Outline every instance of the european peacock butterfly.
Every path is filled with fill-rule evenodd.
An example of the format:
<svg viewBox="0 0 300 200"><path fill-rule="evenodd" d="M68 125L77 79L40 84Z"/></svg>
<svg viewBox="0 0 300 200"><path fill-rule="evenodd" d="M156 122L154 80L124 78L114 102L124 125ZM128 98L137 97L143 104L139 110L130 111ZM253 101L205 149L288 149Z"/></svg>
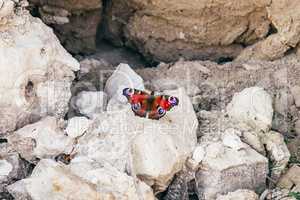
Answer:
<svg viewBox="0 0 300 200"><path fill-rule="evenodd" d="M126 88L123 90L123 94L127 99L131 106L132 111L138 116L157 120L164 116L166 113L168 111L173 107L178 105L179 101L177 97L166 95L154 95L154 92L148 93L148 92L135 89L131 88Z"/></svg>

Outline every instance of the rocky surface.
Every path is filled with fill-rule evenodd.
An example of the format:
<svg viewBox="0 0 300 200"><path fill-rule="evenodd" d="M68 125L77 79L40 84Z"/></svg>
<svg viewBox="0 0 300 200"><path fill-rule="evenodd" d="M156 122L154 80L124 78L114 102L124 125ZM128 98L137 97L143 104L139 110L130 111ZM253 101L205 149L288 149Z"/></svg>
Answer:
<svg viewBox="0 0 300 200"><path fill-rule="evenodd" d="M35 7L42 20L53 27L55 32L66 49L73 53L83 53L88 54L96 51L96 37L99 25L101 21L102 15L102 1L100 0L85 1L71 0L63 1L57 0L53 1L33 0L29 0L33 7Z"/></svg>
<svg viewBox="0 0 300 200"><path fill-rule="evenodd" d="M237 190L237 191L229 193L226 195L221 195L217 197L217 200L234 200L238 199L243 200L258 200L258 196L255 192L248 190Z"/></svg>
<svg viewBox="0 0 300 200"><path fill-rule="evenodd" d="M0 36L0 83L0 105L1 109L0 114L0 135L5 134L47 115L51 115L61 117L68 111L68 102L71 96L70 87L71 83L74 78L74 71L79 70L79 63L71 56L66 51L60 44L58 40L50 28L43 24L40 19L34 18L25 9L22 3L26 2L22 0L20 4L16 4L10 0L1 1Z"/></svg>
<svg viewBox="0 0 300 200"><path fill-rule="evenodd" d="M287 0L279 1L245 1L237 3L230 1L160 1L120 0L104 1L56 1L30 0L29 8L27 1L0 0L0 166L0 199L103 199L188 200L192 199L211 200L227 200L232 199L259 200L296 200L300 194L299 186L300 140L299 50L293 51L298 46L298 3ZM178 97L179 104L158 121L136 116L122 93L125 86ZM156 67L146 68L140 60L105 47L95 55L84 56L95 49L96 41L103 36L120 46L124 45L138 50L151 61L173 61L183 57L190 59L200 58L218 60L220 64L207 61L186 61L182 59L174 63L161 63ZM52 27L66 48L75 53L80 64L62 48L52 31L38 19L30 16L25 7ZM283 56L284 58L272 62L256 60L273 60ZM236 57L235 62L227 62Z"/></svg>

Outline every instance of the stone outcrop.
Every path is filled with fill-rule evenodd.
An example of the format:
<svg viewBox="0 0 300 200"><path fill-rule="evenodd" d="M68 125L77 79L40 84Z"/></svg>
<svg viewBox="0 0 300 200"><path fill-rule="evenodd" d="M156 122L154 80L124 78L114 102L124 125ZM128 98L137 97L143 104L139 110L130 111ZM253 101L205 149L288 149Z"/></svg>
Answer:
<svg viewBox="0 0 300 200"><path fill-rule="evenodd" d="M70 55L66 51L60 44L58 40L50 28L43 24L40 19L32 17L25 9L23 4L27 1L21 1L18 5L10 0L0 1L1 7L0 11L1 15L0 20L0 38L0 105L1 109L0 114L0 133L1 135L14 130L47 115L51 115L59 117L63 117L66 113L68 109L68 102L71 96L70 87L71 83L74 78L73 71L79 70L79 63Z"/></svg>

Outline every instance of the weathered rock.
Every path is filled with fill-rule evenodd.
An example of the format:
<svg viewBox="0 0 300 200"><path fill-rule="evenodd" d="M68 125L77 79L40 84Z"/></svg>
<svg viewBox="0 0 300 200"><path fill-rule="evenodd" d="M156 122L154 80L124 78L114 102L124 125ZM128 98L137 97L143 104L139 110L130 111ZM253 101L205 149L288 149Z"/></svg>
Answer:
<svg viewBox="0 0 300 200"><path fill-rule="evenodd" d="M67 135L73 138L79 137L80 136L84 134L88 129L91 123L91 121L84 117L74 117L68 120L68 124L65 131L66 131Z"/></svg>
<svg viewBox="0 0 300 200"><path fill-rule="evenodd" d="M39 13L43 21L47 24L51 25L58 36L62 43L70 52L75 53L93 53L96 49L96 38L98 27L101 21L102 9L102 0L83 1L73 0L60 1L58 0L52 1L34 0L30 0L30 2L39 8Z"/></svg>
<svg viewBox="0 0 300 200"><path fill-rule="evenodd" d="M30 166L25 160L21 159L17 152L13 152L5 142L4 144L0 144L0 193L4 192L6 186L16 181L26 177L30 172Z"/></svg>
<svg viewBox="0 0 300 200"><path fill-rule="evenodd" d="M299 137L300 135L300 120L297 120L295 123L295 131Z"/></svg>
<svg viewBox="0 0 300 200"><path fill-rule="evenodd" d="M72 99L72 105L75 110L79 113L90 118L93 118L93 116L105 111L106 110L107 102L107 94L101 91L96 92L92 91L81 91L77 96Z"/></svg>
<svg viewBox="0 0 300 200"><path fill-rule="evenodd" d="M200 146L204 149L205 155L196 174L197 192L199 197L201 197L206 200L215 199L217 194L225 194L243 188L243 189L258 190L265 188L266 178L268 171L268 159L258 153L249 146L241 141L239 137L243 138L242 133L244 128L237 123L231 122L229 118L226 118L226 114L219 112L211 112L201 111L199 118L201 124L200 129L202 136L199 142Z"/></svg>
<svg viewBox="0 0 300 200"><path fill-rule="evenodd" d="M57 155L61 153L67 153L72 149L73 139L70 137L66 136L63 130L63 124L59 121L53 117L46 117L40 121L33 124L28 125L18 130L8 137L8 143L18 152L19 152L22 157L29 161L34 161L36 157L40 159L45 158L53 158Z"/></svg>
<svg viewBox="0 0 300 200"><path fill-rule="evenodd" d="M235 43L250 44L264 37L268 33L270 21L266 19L267 13L265 8L271 1L263 1L259 2L245 1L240 4L236 4L226 1L219 1L212 3L210 1L188 2L180 1L164 2L160 1L146 2L138 0L124 2L116 0L107 5L108 7L105 18L107 37L119 44L123 42L129 43L136 47L145 55L150 56L159 61L172 61L177 60L181 57L189 59L217 59L221 57L236 57L243 47ZM126 37L125 41L122 40L122 36Z"/></svg>
<svg viewBox="0 0 300 200"><path fill-rule="evenodd" d="M109 98L114 98L123 103L127 101L127 100L122 94L123 89L128 87L129 88L133 88L141 90L144 90L144 83L142 78L131 69L129 65L125 64L120 64L116 69L113 74L107 81L105 87L105 92L108 94Z"/></svg>
<svg viewBox="0 0 300 200"><path fill-rule="evenodd" d="M136 180L136 182L133 177L129 176L123 172L121 172L109 165L102 165L98 163L92 161L86 158L80 157L79 158L72 160L72 162L69 166L70 171L84 180L96 185L97 185L97 191L101 193L105 193L109 192L117 199L128 199L137 200L142 197L146 197L145 200L154 200L154 196L151 188L140 181Z"/></svg>
<svg viewBox="0 0 300 200"><path fill-rule="evenodd" d="M276 183L285 169L289 161L290 157L290 153L284 141L284 136L279 133L273 131L269 131L271 132L266 133L262 139L264 141L262 141L265 145L269 155L272 162L271 167L270 165L271 173L271 177Z"/></svg>
<svg viewBox="0 0 300 200"><path fill-rule="evenodd" d="M277 32L271 35L265 39L244 50L238 58L238 60L260 59L263 60L273 60L284 56L285 52L291 48L296 47L300 39L299 35L300 31L300 14L296 12L291 12L291 10L299 10L300 6L297 2L290 0L285 0L283 1L272 1L270 5L267 8L268 15Z"/></svg>
<svg viewBox="0 0 300 200"><path fill-rule="evenodd" d="M227 111L229 115L239 121L243 122L256 129L261 130L265 132L271 128L273 115L272 100L271 96L263 89L258 87L254 87L245 89L241 92L234 95L232 102L227 106Z"/></svg>
<svg viewBox="0 0 300 200"><path fill-rule="evenodd" d="M291 88L291 92L294 98L296 106L299 107L300 107L300 86L295 86Z"/></svg>
<svg viewBox="0 0 300 200"><path fill-rule="evenodd" d="M26 199L51 199L55 200L62 199L69 199L73 200L77 199L106 200L110 200L114 199L111 193L101 193L97 192L96 184L94 185L85 181L79 177L71 173L67 168L62 166L51 160L41 160L38 164L29 178L21 180L9 186L8 187L9 192L13 195L15 199L25 200Z"/></svg>
<svg viewBox="0 0 300 200"><path fill-rule="evenodd" d="M243 200L258 200L258 195L254 192L250 190L236 190L238 191L228 193L227 195L219 195L216 200L238 200L236 199Z"/></svg>
<svg viewBox="0 0 300 200"><path fill-rule="evenodd" d="M70 93L68 87L74 78L73 71L79 70L79 63L64 50L50 28L46 26L38 19L31 16L21 5L13 14L14 9L8 9L11 13L5 12L10 16L6 18L6 23L1 25L0 42L0 94L0 105L1 109L0 114L0 134L12 131L16 128L21 127L31 122L37 121L41 117L47 115L55 115L63 118L68 107L68 100ZM36 95L38 86L44 85L51 83L57 86L63 86L59 83L64 83L63 88L55 88L56 93L54 97L65 97L63 98L51 98L54 96L48 96L50 105L57 106L57 109L52 109L47 112L41 108L48 108L48 101L43 101L40 97ZM5 5L10 7L12 1L6 0ZM50 87L47 91L53 92Z"/></svg>
<svg viewBox="0 0 300 200"><path fill-rule="evenodd" d="M300 171L300 167L296 165L295 165L288 169L287 173L282 176L279 181L277 185L278 185L278 187L284 188L289 190L294 189L298 189L299 191L296 192L300 192Z"/></svg>

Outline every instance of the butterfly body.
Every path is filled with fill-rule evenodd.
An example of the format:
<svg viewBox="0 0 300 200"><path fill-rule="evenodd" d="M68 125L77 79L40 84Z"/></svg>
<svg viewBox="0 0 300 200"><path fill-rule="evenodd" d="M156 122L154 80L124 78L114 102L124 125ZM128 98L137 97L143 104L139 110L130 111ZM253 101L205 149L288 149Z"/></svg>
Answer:
<svg viewBox="0 0 300 200"><path fill-rule="evenodd" d="M154 95L154 92L150 93L130 88L126 88L123 90L123 94L131 105L132 111L138 116L157 120L164 116L166 113L168 111L173 107L178 105L179 101L177 97L175 97L167 95Z"/></svg>

